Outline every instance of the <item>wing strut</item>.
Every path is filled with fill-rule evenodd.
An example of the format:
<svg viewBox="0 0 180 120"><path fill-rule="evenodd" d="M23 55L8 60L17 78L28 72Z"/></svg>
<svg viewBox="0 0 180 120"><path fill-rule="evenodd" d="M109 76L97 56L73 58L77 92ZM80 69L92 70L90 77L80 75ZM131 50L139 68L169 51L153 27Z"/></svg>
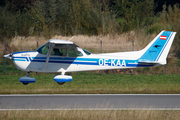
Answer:
<svg viewBox="0 0 180 120"><path fill-rule="evenodd" d="M49 60L50 55L53 45L52 43L49 43L49 49L47 55L46 63L44 68L44 72L46 70Z"/></svg>

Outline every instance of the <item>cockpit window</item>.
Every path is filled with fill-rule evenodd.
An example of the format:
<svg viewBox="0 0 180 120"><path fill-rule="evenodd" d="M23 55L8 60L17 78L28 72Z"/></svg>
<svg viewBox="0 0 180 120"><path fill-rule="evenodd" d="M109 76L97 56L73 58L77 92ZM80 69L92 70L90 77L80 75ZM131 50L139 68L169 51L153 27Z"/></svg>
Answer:
<svg viewBox="0 0 180 120"><path fill-rule="evenodd" d="M88 55L92 54L90 52L83 49L84 52Z"/></svg>
<svg viewBox="0 0 180 120"><path fill-rule="evenodd" d="M65 56L74 57L83 56L83 54L75 48L70 48L70 50L68 46L68 50L66 46L67 45L58 45L58 44L54 46L51 51L51 55L58 56ZM46 44L37 49L38 52L42 54L45 54L45 56L48 52L49 48Z"/></svg>

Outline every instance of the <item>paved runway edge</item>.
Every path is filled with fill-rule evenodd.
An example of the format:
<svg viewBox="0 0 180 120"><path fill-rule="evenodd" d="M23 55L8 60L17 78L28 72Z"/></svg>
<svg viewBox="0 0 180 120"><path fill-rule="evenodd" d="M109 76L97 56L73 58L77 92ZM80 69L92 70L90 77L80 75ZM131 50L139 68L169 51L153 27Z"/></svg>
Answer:
<svg viewBox="0 0 180 120"><path fill-rule="evenodd" d="M52 95L45 94L47 95L41 94L34 94L32 95L0 95L0 111L11 110L180 110L180 94L50 94Z"/></svg>

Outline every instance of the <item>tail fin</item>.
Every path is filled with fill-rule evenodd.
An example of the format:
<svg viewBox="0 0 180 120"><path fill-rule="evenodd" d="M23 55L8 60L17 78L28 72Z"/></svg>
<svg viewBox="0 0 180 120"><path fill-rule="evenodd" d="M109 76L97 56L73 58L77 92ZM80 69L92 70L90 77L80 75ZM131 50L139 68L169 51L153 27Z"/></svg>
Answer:
<svg viewBox="0 0 180 120"><path fill-rule="evenodd" d="M176 32L166 31L161 31L153 40L153 41L146 46L142 51L143 51L143 55L139 58L139 63L155 63L162 64L160 65L166 64L166 59L168 54L173 41L175 36Z"/></svg>

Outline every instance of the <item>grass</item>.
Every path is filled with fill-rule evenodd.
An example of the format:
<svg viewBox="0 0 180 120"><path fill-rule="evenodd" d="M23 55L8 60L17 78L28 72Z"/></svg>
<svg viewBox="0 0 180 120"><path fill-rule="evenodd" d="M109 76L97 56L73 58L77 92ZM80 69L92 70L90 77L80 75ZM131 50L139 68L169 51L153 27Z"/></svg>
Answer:
<svg viewBox="0 0 180 120"><path fill-rule="evenodd" d="M32 119L50 120L54 119L73 120L156 120L154 119L163 120L165 119L170 120L179 120L180 118L180 111L165 111L147 110L123 110L125 111L113 110L89 110L58 110L56 111L50 110L38 111L34 110L32 111L1 111L0 114L0 119L3 120L12 120L10 119L17 120L22 120L26 119L27 120Z"/></svg>
<svg viewBox="0 0 180 120"><path fill-rule="evenodd" d="M170 74L172 75L131 75L125 74L127 75L115 74L107 74L101 75L98 73L83 72L79 73L73 73L72 76L73 78L72 82L68 82L61 86L56 83L53 79L54 74L40 74L36 75L34 74L31 76L36 78L36 83L31 83L27 85L26 86L19 82L19 78L25 75L21 74L6 75L0 75L0 94L179 94L180 92L180 75Z"/></svg>

